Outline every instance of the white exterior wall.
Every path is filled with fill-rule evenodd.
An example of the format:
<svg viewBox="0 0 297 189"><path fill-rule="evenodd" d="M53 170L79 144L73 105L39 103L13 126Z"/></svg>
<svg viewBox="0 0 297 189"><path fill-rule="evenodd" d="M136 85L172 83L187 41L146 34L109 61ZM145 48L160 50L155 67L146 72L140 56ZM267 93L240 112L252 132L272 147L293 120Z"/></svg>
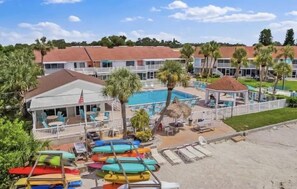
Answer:
<svg viewBox="0 0 297 189"><path fill-rule="evenodd" d="M112 67L126 67L126 61L112 61Z"/></svg>
<svg viewBox="0 0 297 189"><path fill-rule="evenodd" d="M64 64L64 69L68 69L73 70L74 68L74 63L73 62L69 62Z"/></svg>

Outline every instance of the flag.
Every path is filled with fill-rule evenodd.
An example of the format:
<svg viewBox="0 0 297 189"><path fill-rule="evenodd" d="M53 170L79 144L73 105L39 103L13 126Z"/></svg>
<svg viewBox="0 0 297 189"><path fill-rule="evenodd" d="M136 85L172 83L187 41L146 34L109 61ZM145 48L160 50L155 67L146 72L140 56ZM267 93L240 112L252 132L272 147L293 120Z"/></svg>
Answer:
<svg viewBox="0 0 297 189"><path fill-rule="evenodd" d="M83 91L82 89L81 93L78 103L81 104L85 103L84 102Z"/></svg>

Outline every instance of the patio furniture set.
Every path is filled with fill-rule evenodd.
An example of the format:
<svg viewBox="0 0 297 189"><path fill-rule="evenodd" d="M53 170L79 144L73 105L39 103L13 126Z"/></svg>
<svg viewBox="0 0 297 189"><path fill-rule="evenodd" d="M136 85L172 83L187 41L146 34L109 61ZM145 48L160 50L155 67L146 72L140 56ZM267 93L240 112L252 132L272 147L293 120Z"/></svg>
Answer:
<svg viewBox="0 0 297 189"><path fill-rule="evenodd" d="M63 130L65 125L67 124L68 120L68 118L66 121L66 117L63 116L62 112L58 111L57 114L58 115L47 115L46 112L42 112L41 115L40 120L42 124L45 129L50 129L48 130L52 133L56 133L58 129L61 131Z"/></svg>

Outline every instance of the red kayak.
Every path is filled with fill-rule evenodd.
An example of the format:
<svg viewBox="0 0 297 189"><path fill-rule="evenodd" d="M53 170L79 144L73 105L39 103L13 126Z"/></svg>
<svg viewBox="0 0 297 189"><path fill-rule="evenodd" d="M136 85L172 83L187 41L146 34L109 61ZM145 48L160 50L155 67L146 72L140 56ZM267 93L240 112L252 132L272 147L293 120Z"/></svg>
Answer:
<svg viewBox="0 0 297 189"><path fill-rule="evenodd" d="M48 167L42 166L37 166L32 174L33 175L37 175L52 174L56 174L61 173L61 168ZM33 167L19 167L15 168L9 169L9 173L11 174L22 175L29 175ZM79 170L75 169L64 168L65 172L65 173L79 175Z"/></svg>
<svg viewBox="0 0 297 189"><path fill-rule="evenodd" d="M90 168L97 169L101 169L104 164L105 166L105 163L101 163L103 162L99 163L93 163L86 165Z"/></svg>

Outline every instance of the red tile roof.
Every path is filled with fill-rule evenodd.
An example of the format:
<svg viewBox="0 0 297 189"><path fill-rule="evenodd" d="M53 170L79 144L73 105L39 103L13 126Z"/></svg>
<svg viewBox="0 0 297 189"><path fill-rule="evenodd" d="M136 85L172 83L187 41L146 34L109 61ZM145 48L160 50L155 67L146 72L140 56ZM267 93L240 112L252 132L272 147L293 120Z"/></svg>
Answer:
<svg viewBox="0 0 297 189"><path fill-rule="evenodd" d="M97 46L99 47L86 47L86 49L93 60L97 61L106 60L134 60L151 59L174 58L178 58L180 57L180 53L178 50L174 50L168 47L156 46L158 47L146 46L140 46L128 47L126 46L110 48L105 47L101 47Z"/></svg>
<svg viewBox="0 0 297 189"><path fill-rule="evenodd" d="M210 84L206 87L209 89L224 91L239 91L248 90L248 88L232 77L228 76L225 76Z"/></svg>
<svg viewBox="0 0 297 189"><path fill-rule="evenodd" d="M241 46L235 47L227 46L223 46L220 48L221 58L232 58L232 56L235 50L235 48L245 48L247 52L247 57L250 58L254 58L254 47L252 46ZM199 53L200 49L200 47L197 47L195 52L194 55L195 58L204 58L204 55ZM280 52L280 49L283 47L276 47L278 51L276 54L273 54L274 59ZM295 53L295 57L297 57L297 46L293 46Z"/></svg>
<svg viewBox="0 0 297 189"><path fill-rule="evenodd" d="M87 53L83 47L68 47L64 49L56 49L58 48L53 49L44 56L44 62L57 62L62 61L69 62L80 61L84 62L86 61L90 61L90 59ZM39 51L34 51L35 58L35 62L40 63L41 61L41 56Z"/></svg>
<svg viewBox="0 0 297 189"><path fill-rule="evenodd" d="M28 99L38 95L56 88L64 85L68 83L72 82L76 80L82 80L93 83L101 85L105 85L105 82L95 77L87 75L77 72L65 69L61 69L61 70L46 76L44 76L38 79L38 83L36 88L26 93L25 98Z"/></svg>

